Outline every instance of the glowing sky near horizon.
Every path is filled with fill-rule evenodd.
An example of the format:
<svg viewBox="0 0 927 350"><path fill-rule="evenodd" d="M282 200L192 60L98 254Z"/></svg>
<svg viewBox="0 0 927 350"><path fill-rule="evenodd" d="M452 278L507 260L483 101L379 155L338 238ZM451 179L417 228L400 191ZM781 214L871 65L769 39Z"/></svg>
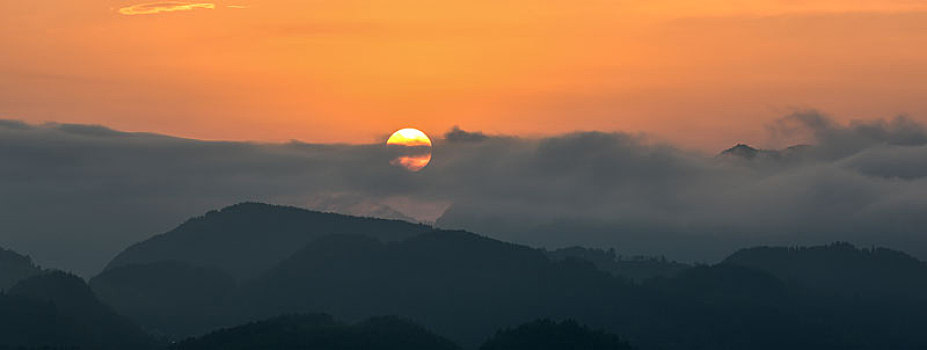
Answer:
<svg viewBox="0 0 927 350"><path fill-rule="evenodd" d="M669 141L711 150L740 142L767 143L765 124L795 109L816 108L843 120L907 115L922 122L927 116L927 3L915 1L759 0L690 2L678 0L590 1L488 0L427 2L403 0L332 1L262 0L211 1L2 1L0 65L0 117L39 122L97 123L129 131L147 131L207 139L368 143L378 142L390 131L411 123L436 136L456 124L468 130L519 135L551 134L579 130L646 132Z"/></svg>

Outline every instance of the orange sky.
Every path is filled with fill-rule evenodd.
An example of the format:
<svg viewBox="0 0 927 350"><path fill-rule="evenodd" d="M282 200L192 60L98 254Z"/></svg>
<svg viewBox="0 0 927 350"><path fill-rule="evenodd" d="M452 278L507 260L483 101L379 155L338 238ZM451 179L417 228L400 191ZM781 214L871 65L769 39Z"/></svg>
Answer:
<svg viewBox="0 0 927 350"><path fill-rule="evenodd" d="M780 0L774 1L585 0L581 1L523 0L420 1L398 0L339 1L259 0L164 2L157 6L135 6L146 2L56 0L38 1L0 0L4 10L0 15L0 117L37 122L51 121L101 124L128 131L149 131L205 139L326 142L372 142L404 126L415 126L435 136L454 126L493 133L538 135L580 130L647 132L663 139L711 151L737 142L766 143L764 124L797 108L816 108L844 120L906 115L927 121L927 1Z"/></svg>

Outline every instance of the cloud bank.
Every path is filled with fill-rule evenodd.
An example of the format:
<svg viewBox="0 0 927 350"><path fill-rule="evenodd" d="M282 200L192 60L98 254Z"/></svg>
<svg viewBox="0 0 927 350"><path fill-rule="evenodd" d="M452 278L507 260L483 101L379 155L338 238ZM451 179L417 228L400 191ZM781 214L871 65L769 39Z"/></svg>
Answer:
<svg viewBox="0 0 927 350"><path fill-rule="evenodd" d="M614 247L623 254L664 254L681 260L712 261L742 246L762 244L813 244L839 240L896 247L927 258L927 133L924 126L905 118L840 124L814 111L790 115L769 128L779 138L810 137L811 146L755 152L761 156L745 157L743 152L704 154L650 141L640 135L590 132L539 138L496 136L456 128L434 143L432 164L417 174L389 165L392 151L381 145L268 144L200 141L152 134L119 132L98 126L66 124L30 125L15 121L0 121L0 222L0 245L26 252L47 265L68 268L86 275L96 273L108 259L127 245L169 229L191 216L240 201L261 201L361 214L434 220L442 227L462 228L503 239L551 248L572 245Z"/></svg>
<svg viewBox="0 0 927 350"><path fill-rule="evenodd" d="M657 254L664 253L690 260L712 260L748 244L813 244L840 240L897 247L924 256L927 221L920 213L927 213L927 141L924 126L904 118L839 125L817 112L791 114L772 127L781 134L803 133L812 136L813 146L766 152L769 156L750 158L733 155L701 155L666 145L653 145L626 134L580 133L533 141L519 140L520 152L511 152L515 147L487 142L479 153L520 154L483 163L481 176L490 184L467 183L448 213L438 222L445 226L468 228L481 232L494 232L501 237L537 245L556 246L578 244L614 246L619 250ZM476 159L470 164L456 164L460 170L479 166L482 161Z"/></svg>

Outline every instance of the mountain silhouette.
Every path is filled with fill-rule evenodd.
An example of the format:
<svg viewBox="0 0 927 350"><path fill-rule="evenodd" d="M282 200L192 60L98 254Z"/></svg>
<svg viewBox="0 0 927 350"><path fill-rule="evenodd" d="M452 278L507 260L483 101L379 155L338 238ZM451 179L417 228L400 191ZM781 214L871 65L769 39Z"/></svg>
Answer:
<svg viewBox="0 0 927 350"><path fill-rule="evenodd" d="M740 250L729 257L723 262L765 271L794 286L824 296L860 297L867 298L892 298L901 297L927 300L927 264L905 253L885 248L859 249L848 243L838 243L824 246L791 248L779 247L760 247Z"/></svg>
<svg viewBox="0 0 927 350"><path fill-rule="evenodd" d="M555 250L548 253L549 257L555 260L578 259L587 261L594 264L598 269L639 283L659 277L671 277L693 266L668 260L664 257L651 257L641 256L623 257L616 254L614 249L607 250L578 247L570 247Z"/></svg>
<svg viewBox="0 0 927 350"><path fill-rule="evenodd" d="M805 309L804 300L779 279L767 272L730 264L692 267L667 278L656 278L639 285L598 270L592 263L574 259L552 261L544 251L503 242L461 231L435 231L401 241L385 243L367 237L342 235L325 237L313 242L257 279L245 283L230 301L252 319L288 312L322 311L352 321L379 314L400 315L422 324L468 348L474 348L497 329L514 326L536 318L573 319L615 332L644 348L664 349L721 348L780 349L823 349L849 347L871 339L847 339L828 313ZM854 321L842 323L844 328L869 327L872 335L890 327L873 325L868 315L850 312L843 317Z"/></svg>
<svg viewBox="0 0 927 350"><path fill-rule="evenodd" d="M448 340L433 334L421 327L408 321L393 317L377 317L352 325L336 322L331 316L322 314L282 315L281 316L232 328L216 331L198 338L185 340L171 347L174 350L240 350L263 349L310 349L345 350L459 350L458 346Z"/></svg>
<svg viewBox="0 0 927 350"><path fill-rule="evenodd" d="M255 203L242 203L208 213L204 216L191 219L173 230L134 245L117 255L107 266L105 270L127 265L169 261L180 262L195 266L216 268L240 280L253 277L287 257L316 238L334 234L346 234L365 235L384 241L395 241L430 231L431 227L401 221L353 217L337 214L317 212L297 208Z"/></svg>
<svg viewBox="0 0 927 350"><path fill-rule="evenodd" d="M720 155L723 156L737 157L750 160L755 158L759 155L761 151L755 148L745 144L738 144L734 146L721 152Z"/></svg>
<svg viewBox="0 0 927 350"><path fill-rule="evenodd" d="M476 345L494 330L541 316L558 316L575 305L599 302L614 298L620 301L625 282L598 270L587 262L553 262L540 250L502 242L462 231L434 231L397 242L383 243L368 237L343 235L324 237L310 244L257 279L243 285L235 304L246 306L250 317L264 317L285 312L321 311L348 319L362 319L373 315L390 314L408 317L460 342L465 346Z"/></svg>
<svg viewBox="0 0 927 350"><path fill-rule="evenodd" d="M8 289L21 280L34 275L41 273L42 269L35 265L28 256L21 255L13 251L0 248L0 292Z"/></svg>
<svg viewBox="0 0 927 350"><path fill-rule="evenodd" d="M649 285L664 290L668 293L680 297L697 299L701 302L720 304L761 303L774 303L786 301L789 292L783 282L767 272L731 264L719 264L712 266L697 266L681 272L670 279L654 281Z"/></svg>
<svg viewBox="0 0 927 350"><path fill-rule="evenodd" d="M803 249L759 248L740 251L719 264L693 266L646 258L641 266L627 265L614 252L576 247L552 252L509 243L463 231L442 230L406 223L310 212L293 208L248 204L193 220L191 226L148 241L166 240L155 244L160 253L144 255L154 261L113 265L90 282L104 300L157 334L176 339L287 314L325 313L352 323L380 315L394 315L414 321L468 349L475 349L499 329L509 329L536 319L568 319L616 334L640 349L917 349L927 347L922 328L926 326L927 303L913 291L882 297L860 285L883 282L888 289L901 289L906 278L917 280L922 262L903 254L882 249L860 250L839 245ZM253 277L238 277L228 272L236 266L204 263L237 257L247 263L251 256L259 256L267 267L252 270ZM287 237L294 246L268 253L276 236ZM871 297L827 297L830 291L843 289ZM270 229L243 224L254 217L263 218ZM170 260L173 248L192 256L184 260ZM817 274L843 268L835 278L820 278ZM299 217L280 228L276 217ZM221 232L233 232L233 245L225 241ZM191 249L182 242L195 242L197 249ZM883 277L893 268L898 273ZM124 256L137 255L129 249Z"/></svg>
<svg viewBox="0 0 927 350"><path fill-rule="evenodd" d="M516 328L511 328L498 331L495 335L484 343L479 349L484 350L628 350L632 349L630 345L619 337L601 330L593 330L573 320L557 322L545 319L524 324Z"/></svg>
<svg viewBox="0 0 927 350"><path fill-rule="evenodd" d="M801 160L814 150L813 146L807 145L793 145L781 150L758 149L745 144L738 144L719 153L718 157L724 159L740 159L749 161L756 160L790 161Z"/></svg>
<svg viewBox="0 0 927 350"><path fill-rule="evenodd" d="M157 347L157 343L133 323L127 319L114 313L111 309L98 301L89 288L80 278L63 272L53 271L26 278L15 285L6 294L0 295L0 348L107 349L152 349Z"/></svg>
<svg viewBox="0 0 927 350"><path fill-rule="evenodd" d="M229 275L215 268L198 267L179 262L158 262L146 264L134 264L114 267L91 279L90 286L97 295L121 314L128 315L153 334L177 337L189 336L208 329L214 316L222 313L224 299L236 286L236 281Z"/></svg>

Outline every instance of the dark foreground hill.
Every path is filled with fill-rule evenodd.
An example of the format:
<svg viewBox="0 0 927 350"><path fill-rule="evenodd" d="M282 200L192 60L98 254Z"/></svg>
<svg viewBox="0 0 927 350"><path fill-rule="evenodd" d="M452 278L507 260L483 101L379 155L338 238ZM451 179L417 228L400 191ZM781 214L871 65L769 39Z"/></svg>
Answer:
<svg viewBox="0 0 927 350"><path fill-rule="evenodd" d="M185 263L194 266L216 268L238 279L252 278L290 255L316 238L336 234L366 235L384 241L399 240L432 230L428 226L413 224L403 221L353 217L337 214L316 212L295 208L256 203L243 203L208 213L204 216L191 219L171 231L133 245L115 257L107 266L106 270L127 265L169 261Z"/></svg>
<svg viewBox="0 0 927 350"><path fill-rule="evenodd" d="M353 324L337 322L328 314L291 314L215 331L199 337L186 339L170 347L174 350L320 349L329 350L460 350L461 348L448 339L441 337L410 321L395 317L375 317ZM479 350L632 350L631 346L616 335L600 330L595 330L571 320L557 322L545 319L530 322L514 328L500 329L480 346Z"/></svg>
<svg viewBox="0 0 927 350"><path fill-rule="evenodd" d="M393 317L377 317L352 325L336 322L331 316L323 314L304 314L300 315L287 315L212 332L201 337L185 340L170 348L174 350L218 350L293 349L357 350L460 350L458 346L449 340L436 335L417 325L408 321Z"/></svg>
<svg viewBox="0 0 927 350"><path fill-rule="evenodd" d="M0 348L31 349L138 349L142 350L156 348L157 344L149 336L127 319L115 314L106 306L99 302L84 282L78 277L61 272L48 272L25 279L13 286L6 294L0 295Z"/></svg>
<svg viewBox="0 0 927 350"><path fill-rule="evenodd" d="M545 319L527 323L515 328L508 328L499 331L478 349L483 350L628 350L632 349L628 343L616 335L600 330L593 330L572 320L557 322Z"/></svg>
<svg viewBox="0 0 927 350"><path fill-rule="evenodd" d="M647 265L645 279L620 277L621 268L607 273L574 252L552 260L551 253L460 231L444 231L404 223L337 216L337 221L351 227L364 227L363 233L331 226L332 236L315 232L313 221L301 221L286 229L306 242L288 249L292 252L271 263L263 240L272 240L258 224L244 225L255 209L265 217L277 217L296 210L299 217L315 217L324 222L332 217L290 208L255 205L248 210L223 210L222 221L207 217L200 220L239 223L233 241L254 243L253 250L224 242L221 234L189 229L175 231L159 253L145 256L152 261L113 265L91 283L105 300L147 327L177 338L284 314L325 312L351 323L379 315L396 315L423 325L469 349L475 349L499 328L512 327L537 318L570 319L615 333L641 349L927 349L927 337L922 330L927 324L927 304L921 299L903 293L895 298L826 298L811 286L793 282L776 270L751 263L741 257L713 266L681 266L659 262ZM198 256L235 256L246 263L253 254L269 265L236 283L221 267L209 267ZM870 271L884 271L887 259L866 259L848 268L859 271L859 284L882 283ZM804 260L809 271L825 265L840 266L830 255L811 252L816 258ZM921 278L919 269L902 269L898 275L913 280ZM183 254L170 252L180 242L198 242L195 247L181 246ZM180 261L170 260L184 254L190 257ZM380 225L390 239L382 239Z"/></svg>

